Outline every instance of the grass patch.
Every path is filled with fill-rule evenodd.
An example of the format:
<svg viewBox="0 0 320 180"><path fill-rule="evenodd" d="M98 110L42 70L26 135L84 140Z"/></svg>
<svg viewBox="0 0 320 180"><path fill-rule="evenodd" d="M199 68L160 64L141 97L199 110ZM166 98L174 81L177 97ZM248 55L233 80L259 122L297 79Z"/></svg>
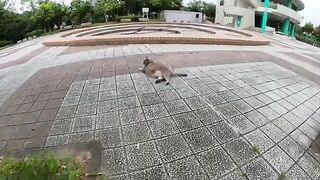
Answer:
<svg viewBox="0 0 320 180"><path fill-rule="evenodd" d="M79 180L85 174L84 167L79 160L74 157L57 158L57 156L53 154L42 154L33 156L21 158L22 159L11 157L1 157L0 162L0 180L61 180Z"/></svg>
<svg viewBox="0 0 320 180"><path fill-rule="evenodd" d="M282 173L278 176L278 180L288 180L288 176L287 178L286 173Z"/></svg>
<svg viewBox="0 0 320 180"><path fill-rule="evenodd" d="M252 151L257 154L260 155L261 154L261 150L259 146L257 145L253 145L252 147Z"/></svg>

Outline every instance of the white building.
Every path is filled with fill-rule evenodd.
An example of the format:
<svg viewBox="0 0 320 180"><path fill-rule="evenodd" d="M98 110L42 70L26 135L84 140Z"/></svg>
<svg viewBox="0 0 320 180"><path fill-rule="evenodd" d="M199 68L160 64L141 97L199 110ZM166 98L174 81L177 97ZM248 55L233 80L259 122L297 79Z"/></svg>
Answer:
<svg viewBox="0 0 320 180"><path fill-rule="evenodd" d="M274 31L280 31L287 35L293 35L295 30L295 25L301 23L302 19L301 15L296 11L300 11L304 9L304 3L300 0L218 0L216 8L216 13L215 22L221 24L225 25L229 24L237 28L246 28L257 27L261 28L263 32L267 29Z"/></svg>
<svg viewBox="0 0 320 180"><path fill-rule="evenodd" d="M199 12L184 11L172 10L165 10L161 12L161 19L166 22L186 23L202 23L203 19L203 13Z"/></svg>

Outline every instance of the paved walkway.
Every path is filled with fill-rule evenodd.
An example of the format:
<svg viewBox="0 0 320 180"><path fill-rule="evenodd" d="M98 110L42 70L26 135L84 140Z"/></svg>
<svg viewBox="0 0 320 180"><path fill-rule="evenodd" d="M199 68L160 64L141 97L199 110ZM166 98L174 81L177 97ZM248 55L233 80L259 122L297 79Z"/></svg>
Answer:
<svg viewBox="0 0 320 180"><path fill-rule="evenodd" d="M246 47L202 45L139 45L117 46L73 47L45 47L41 45L42 39L31 41L0 51L0 90L1 94L0 129L0 154L9 154L21 150L35 152L74 143L79 143L95 140L101 143L101 170L111 179L276 179L283 173L290 179L320 179L320 158L311 146L320 131L320 124L319 49L285 38L265 36L273 41L271 45L259 47ZM154 60L162 62L174 68L179 72L187 72L188 78L173 78L171 85L158 84L137 71L145 55Z"/></svg>

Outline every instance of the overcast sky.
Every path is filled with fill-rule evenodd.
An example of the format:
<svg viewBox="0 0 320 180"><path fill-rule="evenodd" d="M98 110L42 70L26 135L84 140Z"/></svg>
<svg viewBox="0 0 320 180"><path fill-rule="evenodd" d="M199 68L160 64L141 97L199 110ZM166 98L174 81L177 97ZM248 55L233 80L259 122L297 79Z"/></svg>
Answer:
<svg viewBox="0 0 320 180"><path fill-rule="evenodd" d="M320 0L301 0L303 1L305 5L305 9L299 12L304 18L302 24L304 24L307 22L311 21L316 26L320 24ZM72 0L56 0L58 3L58 1L62 2L63 1L67 3L68 3ZM206 0L204 1L211 2L212 2L216 4L216 0ZM182 0L184 1L184 5L185 4L192 0ZM16 0L17 7L19 7L18 3L19 5L20 0Z"/></svg>

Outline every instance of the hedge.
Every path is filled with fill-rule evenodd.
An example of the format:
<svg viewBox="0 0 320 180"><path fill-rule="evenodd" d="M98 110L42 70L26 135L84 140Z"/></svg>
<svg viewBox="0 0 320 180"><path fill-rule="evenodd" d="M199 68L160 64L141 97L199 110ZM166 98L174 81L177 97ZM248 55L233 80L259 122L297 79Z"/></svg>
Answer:
<svg viewBox="0 0 320 180"><path fill-rule="evenodd" d="M1 40L0 41L0 47L6 46L14 43L13 41Z"/></svg>

